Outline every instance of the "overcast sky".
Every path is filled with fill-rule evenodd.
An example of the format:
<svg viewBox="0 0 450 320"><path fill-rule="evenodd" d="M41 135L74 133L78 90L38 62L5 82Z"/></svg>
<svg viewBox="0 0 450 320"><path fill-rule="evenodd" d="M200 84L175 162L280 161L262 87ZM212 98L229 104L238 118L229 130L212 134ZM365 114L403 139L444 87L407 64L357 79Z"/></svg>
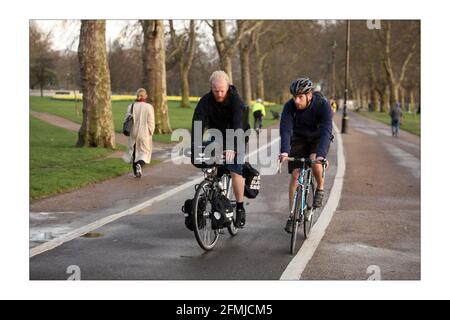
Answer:
<svg viewBox="0 0 450 320"><path fill-rule="evenodd" d="M52 37L53 49L58 50L63 50L68 49L77 50L78 40L80 29L80 20L35 20L42 31L46 33L52 31ZM106 20L106 39L107 43L115 39L126 25L135 23L137 20Z"/></svg>
<svg viewBox="0 0 450 320"><path fill-rule="evenodd" d="M34 20L44 33L52 32L52 41L54 50L63 50L70 49L76 51L78 44L78 40L80 29L80 20ZM127 24L130 25L136 24L137 20L106 20L106 42L112 41L117 38L120 33L125 27ZM209 29L204 22L198 32L206 32L210 33ZM177 30L183 26L175 20L175 29ZM211 36L210 42L213 41ZM182 22L184 21L180 20L178 21Z"/></svg>

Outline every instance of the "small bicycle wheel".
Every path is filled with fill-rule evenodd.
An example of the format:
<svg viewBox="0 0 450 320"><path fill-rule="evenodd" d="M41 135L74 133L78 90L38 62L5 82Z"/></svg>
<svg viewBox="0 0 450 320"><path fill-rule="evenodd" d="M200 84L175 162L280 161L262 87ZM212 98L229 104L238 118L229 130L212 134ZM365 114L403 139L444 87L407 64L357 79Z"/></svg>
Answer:
<svg viewBox="0 0 450 320"><path fill-rule="evenodd" d="M315 210L313 207L313 203L315 192L314 186L312 182L311 182L307 190L306 199L307 208L305 210L305 216L303 226L304 224L304 235L306 240L309 236L310 232L314 222L314 216Z"/></svg>
<svg viewBox="0 0 450 320"><path fill-rule="evenodd" d="M212 212L211 195L213 191L213 187L210 181L205 180L197 188L193 202L194 202L193 212L194 224L194 233L197 241L201 248L207 251L212 250L217 243L219 238L219 234L218 230L212 229L211 212Z"/></svg>
<svg viewBox="0 0 450 320"><path fill-rule="evenodd" d="M293 220L293 226L291 235L290 250L290 254L294 254L295 250L297 235L298 228L299 224L299 220L301 207L301 187L299 186L297 190L297 194L296 205L294 210L294 214L292 218Z"/></svg>

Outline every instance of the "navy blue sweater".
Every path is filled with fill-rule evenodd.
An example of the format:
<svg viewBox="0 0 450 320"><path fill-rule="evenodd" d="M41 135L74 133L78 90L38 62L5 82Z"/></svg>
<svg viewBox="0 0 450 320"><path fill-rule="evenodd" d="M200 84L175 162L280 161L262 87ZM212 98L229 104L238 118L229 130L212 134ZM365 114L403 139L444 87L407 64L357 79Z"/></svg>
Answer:
<svg viewBox="0 0 450 320"><path fill-rule="evenodd" d="M281 118L280 126L281 146L281 153L289 153L291 148L291 140L299 138L304 139L307 141L313 141L317 139L320 139L319 145L317 151L317 157L326 157L332 134L332 118L333 114L329 103L326 99L315 93L313 96L311 103L306 109L301 110L297 109L293 99L290 99L284 106Z"/></svg>

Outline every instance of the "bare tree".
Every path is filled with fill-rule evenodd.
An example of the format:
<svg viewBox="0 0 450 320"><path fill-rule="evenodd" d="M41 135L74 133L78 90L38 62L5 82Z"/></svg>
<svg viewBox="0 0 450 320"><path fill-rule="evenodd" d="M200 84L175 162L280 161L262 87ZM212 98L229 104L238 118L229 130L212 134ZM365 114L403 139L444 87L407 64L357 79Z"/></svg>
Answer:
<svg viewBox="0 0 450 320"><path fill-rule="evenodd" d="M285 31L275 30L271 29L274 27L270 23L266 22L264 28L262 28L256 32L255 37L255 44L256 66L256 93L258 97L264 100L265 99L264 80L264 72L266 63L268 55L276 48L286 40L287 36ZM269 31L273 31L273 37L268 43L266 47L263 47L262 43L262 36Z"/></svg>
<svg viewBox="0 0 450 320"><path fill-rule="evenodd" d="M261 27L261 21L257 27L253 29L253 31L242 39L239 46L241 71L242 85L242 92L244 103L249 106L251 105L252 92L251 77L251 67L250 69L251 61L250 56L253 49L255 45L257 33ZM241 20L237 21L238 30L244 28L245 22Z"/></svg>
<svg viewBox="0 0 450 320"><path fill-rule="evenodd" d="M387 76L390 93L390 105L392 106L399 101L399 89L404 81L407 69L418 43L418 37L413 37L412 41L403 37L401 41L397 46L407 46L406 54L402 58L398 59L398 63L394 65L393 61L392 42L392 21L387 21L382 24L383 27L378 34L381 42L384 46L384 54L383 63ZM414 21L409 23L411 24L410 32L417 32L417 22ZM395 65L400 66L400 70L396 71ZM405 29L403 24L402 29L402 35Z"/></svg>
<svg viewBox="0 0 450 320"><path fill-rule="evenodd" d="M182 98L180 106L183 108L189 108L191 107L189 99L190 94L189 85L189 72L192 66L194 56L197 44L196 33L195 21L191 19L189 26L188 35L185 34L179 35L176 34L173 24L173 20L169 20L170 28L171 40L174 50L170 55L175 57L179 64L179 67L181 79L181 94Z"/></svg>
<svg viewBox="0 0 450 320"><path fill-rule="evenodd" d="M38 27L34 21L30 21L29 30L30 66L30 88L39 87L42 98L44 88L57 84L57 75L54 69L59 56L51 50L51 40L50 42L51 32L44 34Z"/></svg>
<svg viewBox="0 0 450 320"><path fill-rule="evenodd" d="M115 148L115 138L111 104L111 96L110 77L107 56L105 38L105 20L83 20L81 25L79 46L78 51L82 83L83 101L83 121L78 134L78 139L77 146L82 147L96 147Z"/></svg>
<svg viewBox="0 0 450 320"><path fill-rule="evenodd" d="M141 49L142 45L135 47L134 46L127 48L122 44L120 43L119 38L116 38L109 47L109 61L112 92L115 93L134 93L138 87L142 85L142 68Z"/></svg>
<svg viewBox="0 0 450 320"><path fill-rule="evenodd" d="M220 60L220 65L221 69L225 71L228 75L232 84L232 59L238 47L240 42L244 36L248 33L253 32L251 31L260 25L249 20L242 21L241 27L237 30L233 36L229 35L226 24L226 20L213 20L213 24L208 23L212 30L214 39L219 56Z"/></svg>
<svg viewBox="0 0 450 320"><path fill-rule="evenodd" d="M144 73L143 77L144 87L148 90L151 102L155 111L155 134L170 134L172 131L169 119L169 112L167 100L166 78L165 53L164 28L163 20L140 20L144 35L143 44L143 51L142 49Z"/></svg>

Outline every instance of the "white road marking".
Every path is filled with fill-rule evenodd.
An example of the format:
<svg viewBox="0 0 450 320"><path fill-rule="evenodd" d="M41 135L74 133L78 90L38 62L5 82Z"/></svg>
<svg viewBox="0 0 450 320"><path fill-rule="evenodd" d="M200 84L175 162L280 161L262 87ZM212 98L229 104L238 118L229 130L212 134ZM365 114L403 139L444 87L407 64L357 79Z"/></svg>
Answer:
<svg viewBox="0 0 450 320"><path fill-rule="evenodd" d="M203 173L199 176L195 174L195 178L169 191L126 210L106 217L89 224L45 243L30 249L30 258L51 250L65 243L80 237L107 224L111 223L123 217L134 214L152 205L157 202L165 199L193 185L201 182L204 178ZM280 138L278 137L267 144L252 152L251 155L264 149L277 142Z"/></svg>
<svg viewBox="0 0 450 320"><path fill-rule="evenodd" d="M414 156L391 144L387 143L383 143L383 144L388 152L397 160L399 165L404 167L408 169L413 176L417 178L420 178L420 160Z"/></svg>
<svg viewBox="0 0 450 320"><path fill-rule="evenodd" d="M150 206L156 202L163 200L193 185L202 181L204 177L202 175L198 177L156 197L135 206L119 213L111 215L82 227L64 235L48 242L31 249L30 252L30 258L31 258L42 253L53 249L67 242L79 237L83 236L83 235L121 218L135 213Z"/></svg>
<svg viewBox="0 0 450 320"><path fill-rule="evenodd" d="M299 280L304 270L311 259L324 235L327 228L337 208L339 203L343 185L343 181L345 173L345 158L341 133L337 127L333 122L333 126L336 133L337 143L337 170L333 185L327 202L315 225L313 226L309 238L303 242L302 246L296 255L291 261L281 276L280 280Z"/></svg>
<svg viewBox="0 0 450 320"><path fill-rule="evenodd" d="M361 128L355 127L354 129L361 132L369 135L376 136L378 135L377 131L371 129Z"/></svg>
<svg viewBox="0 0 450 320"><path fill-rule="evenodd" d="M415 144L409 143L398 138L395 139L399 139L396 141L406 146L411 147L417 150L420 150L420 146Z"/></svg>

